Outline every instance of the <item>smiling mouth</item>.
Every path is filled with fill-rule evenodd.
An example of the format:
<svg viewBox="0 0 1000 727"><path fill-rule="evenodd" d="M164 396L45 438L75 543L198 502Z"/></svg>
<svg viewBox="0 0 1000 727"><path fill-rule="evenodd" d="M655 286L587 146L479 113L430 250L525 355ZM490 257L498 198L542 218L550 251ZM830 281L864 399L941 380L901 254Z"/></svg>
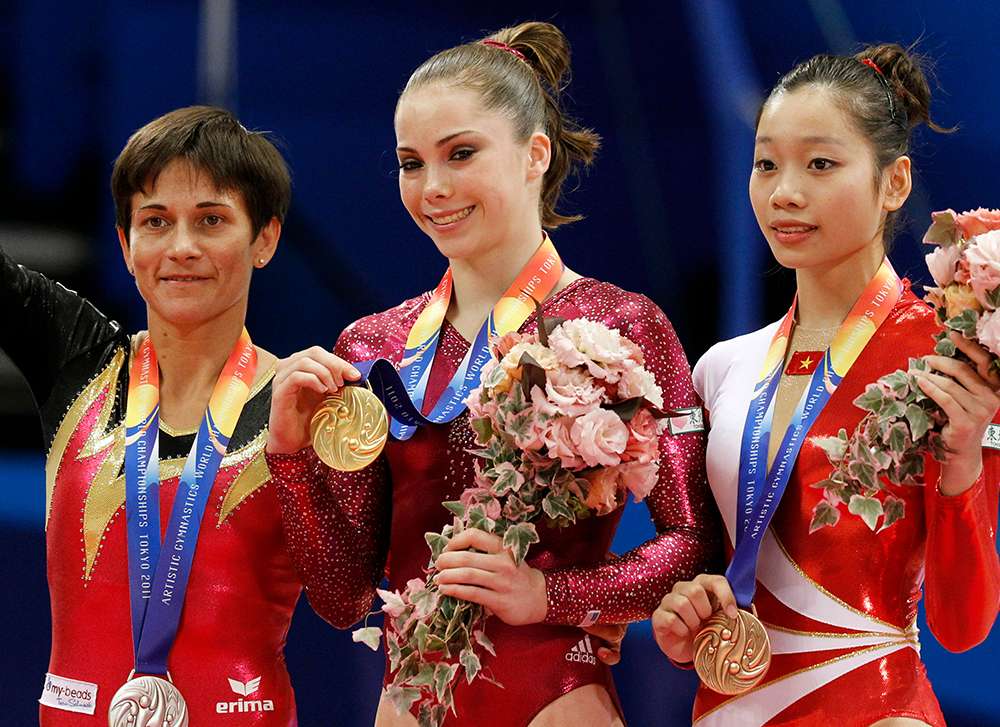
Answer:
<svg viewBox="0 0 1000 727"><path fill-rule="evenodd" d="M161 278L166 282L195 282L205 280L209 279L208 278L196 276L176 277L172 276L170 277Z"/></svg>
<svg viewBox="0 0 1000 727"><path fill-rule="evenodd" d="M791 234L795 234L809 232L817 229L817 226L808 226L804 225L802 226L788 226L772 227L773 230L778 233Z"/></svg>
<svg viewBox="0 0 1000 727"><path fill-rule="evenodd" d="M451 215L444 217L434 217L430 215L427 216L435 225L446 225L463 219L473 212L474 206L470 206Z"/></svg>

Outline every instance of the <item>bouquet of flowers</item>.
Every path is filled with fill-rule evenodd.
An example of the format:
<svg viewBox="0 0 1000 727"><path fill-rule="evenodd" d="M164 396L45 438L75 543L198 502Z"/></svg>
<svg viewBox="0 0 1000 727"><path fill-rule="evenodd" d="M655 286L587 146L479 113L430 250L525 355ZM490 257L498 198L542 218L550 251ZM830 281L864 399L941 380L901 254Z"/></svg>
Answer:
<svg viewBox="0 0 1000 727"><path fill-rule="evenodd" d="M644 366L642 351L617 331L592 321L540 318L538 335L510 333L492 342L494 357L484 366L481 385L466 398L479 446L474 483L456 502L443 503L456 517L442 532L425 535L432 553L426 579L412 579L401 594L379 590L390 625L386 629L388 654L395 677L386 694L401 715L419 702L419 725L440 725L453 704L453 688L459 679L490 678L481 671L482 651L496 654L484 628L488 614L481 605L442 595L433 581L434 563L451 538L467 528L478 528L501 537L518 564L524 560L531 544L539 540L535 522L543 519L556 526L566 526L585 516L611 513L632 492L638 502L651 491L658 478L658 437L663 428L662 392ZM376 649L382 631L367 627L354 635Z"/></svg>
<svg viewBox="0 0 1000 727"><path fill-rule="evenodd" d="M860 516L873 531L881 516L883 530L904 516L904 501L889 492L882 478L895 485L915 486L924 471L924 456L928 453L943 463L949 455L940 431L948 421L939 406L919 389L917 376L898 369L870 386L853 402L867 413L851 437L842 429L837 437L814 438L835 468L830 477L814 486L824 488L824 497L815 508L809 532L839 522L841 504L846 504L850 513ZM1000 210L980 209L958 215L951 209L934 213L923 242L937 246L925 259L936 286L928 288L927 301L933 306L944 329L936 335L935 354L968 360L949 338L954 330L984 346L994 356L990 370L997 370L1000 353L1000 219ZM910 359L910 369L928 370L924 359Z"/></svg>

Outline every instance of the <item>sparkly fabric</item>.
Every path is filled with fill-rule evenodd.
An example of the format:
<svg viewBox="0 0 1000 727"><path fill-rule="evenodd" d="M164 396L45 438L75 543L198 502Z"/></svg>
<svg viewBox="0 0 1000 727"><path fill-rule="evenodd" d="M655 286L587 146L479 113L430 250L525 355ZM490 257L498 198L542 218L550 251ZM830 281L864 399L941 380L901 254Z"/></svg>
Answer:
<svg viewBox="0 0 1000 727"><path fill-rule="evenodd" d="M612 688L609 670L592 656L589 639L577 626L591 610L600 611L599 622L614 623L647 619L674 582L706 570L721 547L717 532L717 517L708 495L703 467L703 434L663 435L659 484L645 501L659 535L647 543L606 563L605 558L622 512L588 518L564 530L540 527L541 540L529 553L529 563L545 572L549 611L545 623L513 628L493 618L487 632L497 647L498 658L488 658L484 664L505 687L501 690L478 679L472 687L462 682L455 692L458 716L449 718L448 725L523 725L555 698L583 684L598 683ZM388 545L390 589L402 589L410 578L422 578L430 557L423 533L442 529L452 518L441 502L455 499L472 483L474 435L465 414L450 424L421 427L409 441L389 443L378 463L356 474L327 472L308 448L297 455L267 458L279 488L289 542L314 609L330 622L343 628L364 616L374 599L374 588L381 579ZM643 348L648 366L663 389L666 409L695 406L687 361L669 322L648 299L590 279L581 279L545 302L546 316L585 317L617 328ZM409 328L426 303L426 295L355 323L341 335L336 352L352 362L381 356L398 363ZM430 376L427 401L433 403L447 384L470 344L446 323ZM536 330L534 313L520 330Z"/></svg>
<svg viewBox="0 0 1000 727"><path fill-rule="evenodd" d="M50 449L46 475L49 482L46 535L53 630L49 673L99 685L94 716L40 706L41 727L106 725L111 698L128 679L134 665L128 586L122 461L124 457L124 421L130 338L82 298L0 256L0 344L24 373L40 406L43 432ZM169 674L187 702L192 725L252 725L260 727L287 727L297 724L294 699L282 652L293 609L301 588L283 539L278 503L262 456L269 410L272 370L253 387L213 487L197 546L179 633L168 660ZM169 513L177 487L177 479L194 437L191 433L174 436L161 432L161 513ZM260 687L246 696L234 692L230 679L244 684L260 677ZM40 694L45 674L38 674Z"/></svg>
<svg viewBox="0 0 1000 727"><path fill-rule="evenodd" d="M823 490L810 486L826 478L832 468L821 449L806 439L770 529L775 546L762 548L755 605L777 649L764 684L740 697L726 698L702 687L695 703L696 724L733 726L838 724L844 727L865 727L884 717L910 717L940 727L945 723L919 658L914 624L926 567L927 618L938 641L951 650L966 649L986 638L997 612L1000 598L1000 568L994 543L1000 458L996 450L984 449L984 476L970 491L950 499L937 492L938 465L929 459L925 487L892 488L905 502L906 516L882 532L872 532L859 517L842 510L840 522L809 535L809 523ZM715 346L695 367L695 387L703 393L711 425L708 449L709 480L726 522L730 544L735 533L737 456L751 392L777 323L765 329ZM865 413L851 402L872 382L898 368L907 368L908 358L931 353L936 326L932 312L908 290L854 364L810 431L809 436L834 436L842 427L852 432Z"/></svg>

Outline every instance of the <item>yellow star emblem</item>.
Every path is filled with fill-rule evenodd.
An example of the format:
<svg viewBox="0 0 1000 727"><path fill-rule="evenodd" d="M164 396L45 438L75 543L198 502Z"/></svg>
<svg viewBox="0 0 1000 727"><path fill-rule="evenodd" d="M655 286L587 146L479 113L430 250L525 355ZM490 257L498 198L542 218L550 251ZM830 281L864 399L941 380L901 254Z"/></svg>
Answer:
<svg viewBox="0 0 1000 727"><path fill-rule="evenodd" d="M803 369L809 369L814 361L810 356L800 360L800 367Z"/></svg>

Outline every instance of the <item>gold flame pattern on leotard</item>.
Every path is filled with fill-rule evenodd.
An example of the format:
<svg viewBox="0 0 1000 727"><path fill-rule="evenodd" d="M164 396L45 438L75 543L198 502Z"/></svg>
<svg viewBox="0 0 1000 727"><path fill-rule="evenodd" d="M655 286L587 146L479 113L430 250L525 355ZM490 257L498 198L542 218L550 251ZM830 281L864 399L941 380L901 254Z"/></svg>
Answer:
<svg viewBox="0 0 1000 727"><path fill-rule="evenodd" d="M756 686L765 676L771 661L771 648L767 633L763 625L756 616L749 612L741 609L736 619L730 618L721 608L716 610L696 637L694 643L694 662L697 673L706 686L721 694L732 695L740 694Z"/></svg>
<svg viewBox="0 0 1000 727"><path fill-rule="evenodd" d="M311 423L311 435L313 446L318 457L331 468L343 471L355 471L365 467L376 459L382 451L388 435L388 417L384 406L370 389L360 386L346 386L326 398L314 414Z"/></svg>

